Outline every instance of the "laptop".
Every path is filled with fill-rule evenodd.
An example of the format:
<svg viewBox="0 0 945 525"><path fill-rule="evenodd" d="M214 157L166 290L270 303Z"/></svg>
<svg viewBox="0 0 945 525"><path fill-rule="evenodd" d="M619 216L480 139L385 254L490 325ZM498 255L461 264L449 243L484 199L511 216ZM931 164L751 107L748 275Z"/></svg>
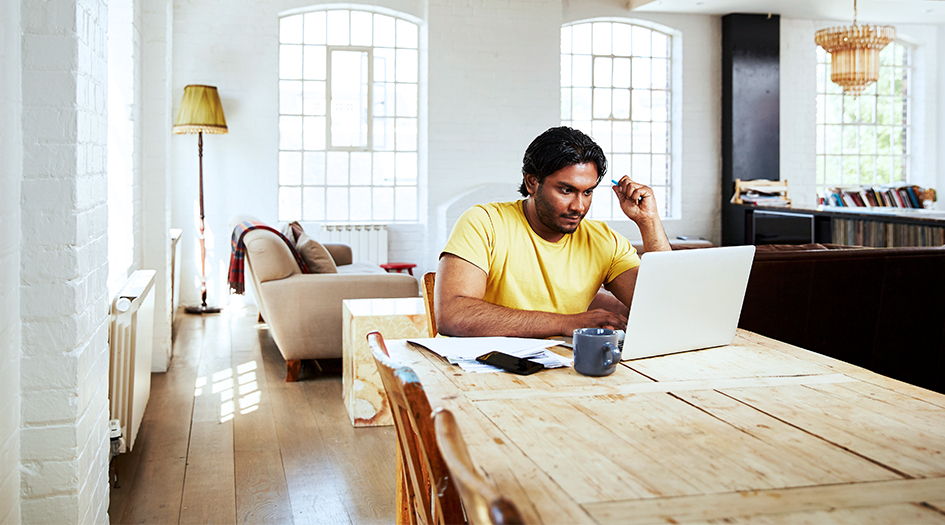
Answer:
<svg viewBox="0 0 945 525"><path fill-rule="evenodd" d="M754 245L643 253L630 310L622 352L622 360L638 359L731 344L734 339L755 251Z"/></svg>

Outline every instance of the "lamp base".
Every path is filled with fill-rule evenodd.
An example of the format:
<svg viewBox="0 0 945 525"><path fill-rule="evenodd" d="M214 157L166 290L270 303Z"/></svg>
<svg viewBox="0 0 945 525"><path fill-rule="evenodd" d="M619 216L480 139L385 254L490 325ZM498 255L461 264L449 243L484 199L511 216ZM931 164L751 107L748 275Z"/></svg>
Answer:
<svg viewBox="0 0 945 525"><path fill-rule="evenodd" d="M200 306L193 306L185 307L185 312L189 314L195 314L199 315L206 314L214 314L222 312L220 307L210 307L206 305L202 305Z"/></svg>

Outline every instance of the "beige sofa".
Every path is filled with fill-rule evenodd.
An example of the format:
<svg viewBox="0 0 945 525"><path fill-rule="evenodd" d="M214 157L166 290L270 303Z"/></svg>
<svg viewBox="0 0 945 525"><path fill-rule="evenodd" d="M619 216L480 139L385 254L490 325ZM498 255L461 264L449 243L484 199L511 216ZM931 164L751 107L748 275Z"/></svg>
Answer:
<svg viewBox="0 0 945 525"><path fill-rule="evenodd" d="M268 324L271 335L287 363L287 381L297 381L302 359L342 358L342 301L346 299L419 297L419 283L413 276L398 273L388 274L378 266L368 263L352 262L351 249L345 245L325 245L335 262L339 273L303 274L290 249L278 235L266 229L255 229L245 233L243 238L246 249L245 272L246 285L252 290L262 317Z"/></svg>

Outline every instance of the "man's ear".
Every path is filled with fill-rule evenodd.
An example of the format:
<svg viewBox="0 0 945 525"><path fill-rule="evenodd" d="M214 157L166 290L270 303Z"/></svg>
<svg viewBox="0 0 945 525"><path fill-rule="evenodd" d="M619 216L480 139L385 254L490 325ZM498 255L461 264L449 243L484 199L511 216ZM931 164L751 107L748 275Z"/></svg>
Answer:
<svg viewBox="0 0 945 525"><path fill-rule="evenodd" d="M537 192L539 184L538 176L531 174L524 174L524 183L529 196L533 195Z"/></svg>

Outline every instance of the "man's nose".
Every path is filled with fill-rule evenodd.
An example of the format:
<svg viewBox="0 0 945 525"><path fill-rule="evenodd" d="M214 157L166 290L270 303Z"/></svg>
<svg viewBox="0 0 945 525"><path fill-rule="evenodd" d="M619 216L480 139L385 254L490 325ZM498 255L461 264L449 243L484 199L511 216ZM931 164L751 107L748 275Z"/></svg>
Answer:
<svg viewBox="0 0 945 525"><path fill-rule="evenodd" d="M576 196L572 201L571 206L572 209L581 213L585 213L589 207L591 202L591 196L581 193Z"/></svg>

